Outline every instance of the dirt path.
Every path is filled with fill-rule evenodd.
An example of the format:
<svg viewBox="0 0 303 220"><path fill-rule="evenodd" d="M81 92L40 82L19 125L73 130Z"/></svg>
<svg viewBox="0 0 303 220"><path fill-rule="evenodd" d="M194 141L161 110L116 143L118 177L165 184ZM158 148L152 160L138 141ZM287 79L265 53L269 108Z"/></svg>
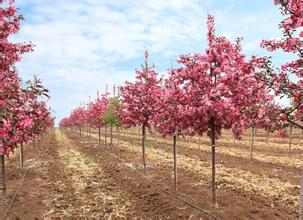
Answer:
<svg viewBox="0 0 303 220"><path fill-rule="evenodd" d="M92 147L84 143L77 139L70 138L64 133L58 129L53 129L41 145L41 153L37 159L37 149L26 147L26 165L27 173L20 189L6 217L10 219L46 219L60 217L89 217L105 219L129 219L135 217L142 219L197 219L201 218L206 219L211 219L178 201L173 200L156 189L144 179L140 178L130 169L125 165L113 160L98 147ZM18 184L23 173L17 169L18 156L16 156L7 161L8 188L8 199L0 204L0 213L3 216Z"/></svg>
<svg viewBox="0 0 303 220"><path fill-rule="evenodd" d="M192 208L177 200L176 201L153 186L148 182L130 169L129 166L135 169L138 169L132 164L126 164L115 161L110 156L105 153L99 145L90 145L87 140L83 139L81 140L73 134L69 133L67 136L74 146L87 156L95 158L98 165L103 167L103 168L117 185L118 187L123 189L135 208L132 213L131 217L141 217L144 219L200 219L211 219L210 217ZM170 189L166 187L166 189Z"/></svg>
<svg viewBox="0 0 303 220"><path fill-rule="evenodd" d="M248 171L244 171L240 168L232 169L219 164L218 167L218 176L219 197L221 204L221 210L225 216L230 215L230 217L241 216L249 218L261 219L289 219L293 218L297 215L298 199L298 185L287 182L283 182L275 178L269 178L263 175L256 175ZM212 200L204 198L210 197L206 193L209 193L210 167L209 161L199 161L192 159L192 155L179 155L178 160L179 168L180 182L183 193L192 199L196 198L199 203L201 199L194 194L207 195L202 199L206 203ZM169 178L163 180L169 186L173 181L168 177L172 170L172 154L164 149L147 148L147 157L149 162L151 175L154 171L156 180L163 179L165 176ZM121 155L136 165L141 164L141 149L136 143L123 140L120 141L120 149L113 145L110 149ZM71 138L77 139L77 134ZM92 138L96 138L95 134Z"/></svg>
<svg viewBox="0 0 303 220"><path fill-rule="evenodd" d="M266 176L269 178L277 178L284 182L290 182L293 184L298 185L302 174L303 166L303 151L295 150L287 154L276 151L274 146L270 154L258 153L254 153L254 157L252 165L249 162L249 148L245 148L231 147L221 143L217 146L217 152L216 156L218 164L222 165L229 168L234 168L250 172L259 175ZM185 141L180 137L177 141L178 154L187 156L197 160L209 161L211 158L209 143L205 144L201 143L200 150L197 143L193 142ZM172 144L172 140L166 141L162 139L158 139L156 143L150 136L148 139L147 146L163 150L166 152L171 153ZM124 134L119 138L133 144L140 145L141 141L137 136L133 137L129 134ZM115 133L114 138L118 137ZM261 151L259 147L257 151Z"/></svg>
<svg viewBox="0 0 303 220"><path fill-rule="evenodd" d="M299 185L303 167L303 159L296 159L296 156L300 156L302 154L292 155L288 155L284 157L275 156L281 161L285 161L287 164L275 163L271 160L272 156L264 156L262 160L254 159L252 164L249 163L249 160L246 156L248 153L240 149L226 149L225 146L219 146L217 149L216 159L219 167L223 166L225 168L240 170L257 175L268 178L276 180L277 183L282 182L280 181L290 183L296 186ZM194 160L199 161L211 161L210 147L206 145L201 145L201 149L199 151L198 147L193 144L186 143L186 145L183 145L184 141L180 140L181 141L177 141L178 155L188 157ZM147 147L157 149L162 152L163 151L171 155L172 149L172 143L161 140L154 144L153 140L149 139L149 142L147 143ZM120 138L121 141L127 142L131 145L139 146L141 142L138 137L131 137L129 133L128 135L123 134ZM93 136L96 137L97 133L93 133ZM117 138L117 134L112 137ZM227 153L222 153L225 151L230 151Z"/></svg>
<svg viewBox="0 0 303 220"><path fill-rule="evenodd" d="M301 145L298 138L295 145L293 142L293 148L291 152L288 151L288 146L281 150L281 144L274 142L267 142L259 141L255 140L253 157L256 162L265 163L270 163L275 164L275 166L289 167L293 167L299 169L303 166L302 155L303 157L303 142ZM217 147L218 145L217 152L218 154L231 157L241 158L244 160L248 161L250 157L249 147L250 145L250 141L241 140L241 142L234 144L232 138L229 139L223 138L218 140ZM181 148L183 147L194 150L198 151L198 141L196 137L189 140L185 140L184 138L178 138L177 143ZM211 150L209 146L209 140L203 136L200 140L200 150L203 153L209 153ZM168 136L168 141L162 138L157 137L156 146L168 146L171 142L171 138L170 140ZM125 133L121 136L140 142L140 137L137 135L127 134ZM154 138L150 135L147 136L147 141L153 145L155 145ZM114 134L114 138L118 135Z"/></svg>

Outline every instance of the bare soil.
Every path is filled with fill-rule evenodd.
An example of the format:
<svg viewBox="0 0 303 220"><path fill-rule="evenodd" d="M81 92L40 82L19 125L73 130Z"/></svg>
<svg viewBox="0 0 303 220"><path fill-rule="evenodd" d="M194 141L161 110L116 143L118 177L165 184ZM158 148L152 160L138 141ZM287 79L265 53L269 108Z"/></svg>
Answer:
<svg viewBox="0 0 303 220"><path fill-rule="evenodd" d="M296 135L294 139L294 149L291 153L279 145L288 143L272 137L268 140L264 134L259 134L257 140L266 142L274 148L256 146L256 159L250 164L242 152L249 151L244 143L237 142L237 153L225 152L226 149L234 150L232 141L226 140L219 142L225 149L217 153L218 170L218 207L212 207L211 200L210 179L208 169L210 154L206 146L206 139L201 139L201 148L198 150L197 137L190 140L180 140L178 146L178 190L174 192L173 177L171 140L167 141L158 137L156 144L152 144L154 138L150 137L147 151L148 173L144 175L142 167L142 155L139 136L131 132L120 136L119 147L116 139L118 135L114 134L114 143L105 147L103 134L101 145L97 144L98 135L94 131L91 144L88 134L80 139L76 131L64 131L57 128L50 131L35 148L30 144L25 147L25 169L20 171L18 152L6 160L8 198L4 201L0 201L0 211L2 218L15 219L70 219L77 218L110 219L210 219L213 218L171 197L151 184L148 180L155 182L164 188L196 204L212 214L222 219L298 219L298 201L296 197L299 193L299 178L302 172L300 161L295 159L303 153L300 140L301 136ZM14 195L25 172L26 174L16 197Z"/></svg>

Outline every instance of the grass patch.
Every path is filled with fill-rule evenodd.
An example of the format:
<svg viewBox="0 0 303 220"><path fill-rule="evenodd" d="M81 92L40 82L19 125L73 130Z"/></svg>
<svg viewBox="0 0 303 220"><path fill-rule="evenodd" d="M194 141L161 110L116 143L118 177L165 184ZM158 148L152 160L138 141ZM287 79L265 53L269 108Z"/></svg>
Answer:
<svg viewBox="0 0 303 220"><path fill-rule="evenodd" d="M84 163L87 165L91 165L96 164L96 158L92 157L88 157L84 159Z"/></svg>

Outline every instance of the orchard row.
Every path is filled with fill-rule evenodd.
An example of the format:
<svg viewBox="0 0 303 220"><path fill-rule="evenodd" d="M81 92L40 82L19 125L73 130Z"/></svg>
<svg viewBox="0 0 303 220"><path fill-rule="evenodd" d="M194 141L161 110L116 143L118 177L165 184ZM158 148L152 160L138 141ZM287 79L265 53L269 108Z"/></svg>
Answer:
<svg viewBox="0 0 303 220"><path fill-rule="evenodd" d="M286 127L297 127L302 129L303 112L302 45L303 32L297 33L296 30L303 26L303 4L298 0L290 0L273 2L280 7L281 13L286 17L279 25L284 37L279 40L262 40L261 47L265 48L270 51L280 49L287 53L293 53L297 55L297 59L283 65L279 68L274 68L270 57L261 57L253 56L247 60L242 50L240 37L233 43L223 36L216 36L213 16L209 15L207 19L207 33L208 47L203 55L199 53L182 55L177 61L181 66L180 68L170 69L166 78L160 78L154 67L148 66L148 52L145 53L145 62L141 70L136 70L136 82L127 82L119 87L118 94L111 97L107 92L85 106L81 106L73 110L68 118L64 118L60 123L60 127L78 127L81 136L81 128L85 125L93 127L110 126L121 126L125 127L142 126L142 142L143 164L145 172L147 171L145 152L146 129L155 129L164 136L168 135L173 137L175 185L177 180L176 157L176 145L177 137L184 134L200 136L206 134L210 137L212 150L212 181L213 203L216 204L215 162L215 149L216 141L220 136L223 129L231 129L235 138L240 138L246 128L263 128L269 133L277 132L280 136L286 136ZM275 99L283 97L289 98L291 105L284 107ZM294 82L291 76L295 76L299 79Z"/></svg>

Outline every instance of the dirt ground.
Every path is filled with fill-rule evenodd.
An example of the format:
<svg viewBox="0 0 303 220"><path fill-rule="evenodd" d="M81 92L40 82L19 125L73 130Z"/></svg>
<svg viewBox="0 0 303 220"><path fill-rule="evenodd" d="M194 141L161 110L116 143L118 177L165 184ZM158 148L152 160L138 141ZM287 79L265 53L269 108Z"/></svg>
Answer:
<svg viewBox="0 0 303 220"><path fill-rule="evenodd" d="M88 134L80 139L76 131L61 130L57 128L52 130L34 148L31 144L25 147L25 169L21 171L18 165L18 152L6 161L8 196L7 200L0 202L0 211L2 218L15 219L70 219L74 218L117 219L213 219L209 216L173 198L154 186L149 181L156 182L165 189L174 193L172 165L171 142L157 137L156 143L151 135L148 140L147 158L148 164L148 172L143 179L143 175L140 141L137 130L121 133L118 145L115 133L113 143L105 147L103 135L101 145L97 144L98 134L94 131L90 142ZM233 140L229 137L221 140L218 144L225 147L218 148L217 164L218 207L214 208L211 204L210 175L210 156L207 139L199 139L200 147L197 138L187 139L180 139L178 143L178 190L176 194L198 205L211 214L223 219L296 219L298 215L299 178L302 173L302 163L303 149L301 137L296 134L293 140L293 149L289 152L287 148L287 141L280 143L278 139L260 133L257 138L253 164L249 164L247 144L249 140L249 135L240 142L236 140L237 148L233 144ZM25 172L27 172L15 198L14 195Z"/></svg>

